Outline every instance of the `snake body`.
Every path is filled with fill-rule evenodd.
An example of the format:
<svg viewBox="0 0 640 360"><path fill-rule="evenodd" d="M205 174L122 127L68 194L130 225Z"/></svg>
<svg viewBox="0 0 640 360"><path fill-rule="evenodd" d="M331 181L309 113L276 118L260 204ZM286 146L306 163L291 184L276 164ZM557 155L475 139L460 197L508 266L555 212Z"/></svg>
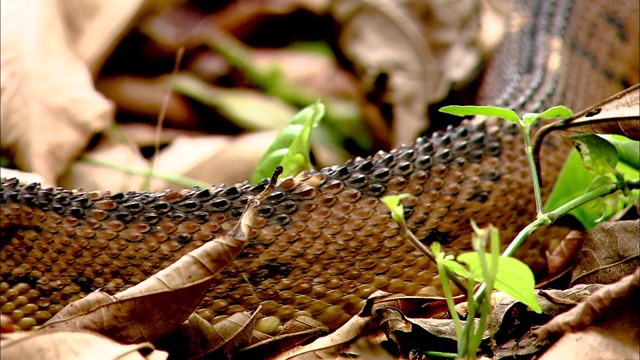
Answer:
<svg viewBox="0 0 640 360"><path fill-rule="evenodd" d="M246 249L228 269L219 274L197 313L212 323L233 313L262 305L262 315L284 321L298 315L309 315L334 329L358 311L363 300L377 289L410 295L431 293L440 283L433 265L399 236L398 229L380 198L388 194L410 193L403 202L408 225L423 243L440 242L449 253L469 250L471 218L481 225L495 224L506 242L536 214L521 138L515 126L490 120L483 122L466 122L392 151L285 179L260 207ZM228 231L234 225L249 197L258 194L267 183L217 186L208 189L158 193L132 192L125 193L85 192L20 184L14 179L3 179L0 191L1 216L0 295L2 313L11 316L19 328L30 329L45 322L66 304L98 289L113 293L134 285L199 246ZM563 104L579 110L638 81L638 3L634 1L556 1L524 1L516 5L509 33L490 70L483 87L482 103L511 107L519 112L539 110L550 105ZM553 137L544 147L542 170L544 184L551 184L561 164L567 146ZM542 239L533 240L520 256L536 264L546 247Z"/></svg>

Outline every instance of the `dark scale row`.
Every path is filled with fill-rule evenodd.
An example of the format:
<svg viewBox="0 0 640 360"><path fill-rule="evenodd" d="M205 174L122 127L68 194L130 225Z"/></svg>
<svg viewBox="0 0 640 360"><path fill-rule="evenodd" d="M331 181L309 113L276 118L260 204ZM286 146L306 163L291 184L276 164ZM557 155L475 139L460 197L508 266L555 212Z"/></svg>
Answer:
<svg viewBox="0 0 640 360"><path fill-rule="evenodd" d="M16 179L3 179L0 191L0 203L23 203L46 211L51 210L60 215L83 219L88 211L96 207L109 212L111 219L129 223L136 219L152 225L157 224L163 216L171 218L178 222L188 219L200 223L206 222L210 213L225 213L234 219L240 217L248 197L259 193L266 187L267 179L254 186L247 183L234 186L221 186L202 190L196 189L183 193L168 190L162 193L131 192L114 194L95 192L86 193L54 188L41 188L39 184L19 186ZM435 164L448 164L452 162L461 167L467 162L479 163L484 156L500 156L500 142L496 137L486 133L484 124L463 126L455 129L450 127L444 132L435 132L430 139L419 138L414 145L401 147L389 153L379 152L375 156L365 159L359 158L342 166L334 166L323 169L319 172L327 176L327 181L337 180L343 182L346 187L361 190L366 196L379 197L386 193L385 183L394 176L407 177L417 169L428 171ZM286 215L295 212L297 202L302 196L293 192L285 193L277 189L260 207L259 214L267 218L276 215ZM503 131L510 133L518 130L513 126L503 126ZM278 222L282 225L286 218L281 216Z"/></svg>

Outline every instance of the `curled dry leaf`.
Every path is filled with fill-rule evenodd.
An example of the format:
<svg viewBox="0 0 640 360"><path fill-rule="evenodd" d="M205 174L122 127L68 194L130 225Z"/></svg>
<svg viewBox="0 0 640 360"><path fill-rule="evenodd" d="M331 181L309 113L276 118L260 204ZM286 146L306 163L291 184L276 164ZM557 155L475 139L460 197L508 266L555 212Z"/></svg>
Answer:
<svg viewBox="0 0 640 360"><path fill-rule="evenodd" d="M555 334L578 331L585 328L592 323L599 319L605 319L618 311L621 304L626 302L634 307L637 305L640 294L640 267L633 274L626 276L615 283L603 287L598 291L593 294L585 301L569 311L557 316L534 332L541 340ZM633 312L637 312L636 308Z"/></svg>
<svg viewBox="0 0 640 360"><path fill-rule="evenodd" d="M133 360L138 359L157 360L168 359L168 354L163 351L156 351L151 343L143 343L132 345L122 345L106 337L92 332L79 330L57 330L48 332L19 333L3 335L1 345L2 357L15 360L42 359L56 360L95 359L122 359Z"/></svg>
<svg viewBox="0 0 640 360"><path fill-rule="evenodd" d="M367 330L372 318L373 305L378 299L385 298L391 294L381 291L376 291L368 297L363 308L358 315L354 316L346 323L332 333L323 337L317 339L309 344L297 347L281 353L274 357L274 359L282 360L295 358L296 359L330 359L337 358L344 350L348 349L349 344L360 336L364 335Z"/></svg>
<svg viewBox="0 0 640 360"><path fill-rule="evenodd" d="M111 104L93 88L91 74L79 56L75 53L67 40L70 34L68 26L64 21L64 2L57 2L32 0L25 2L2 2L2 31L1 102L1 135L2 145L16 155L15 161L22 169L39 173L50 183L55 183L56 178L64 169L70 160L84 148L92 135L105 129L111 120L113 110Z"/></svg>
<svg viewBox="0 0 640 360"><path fill-rule="evenodd" d="M571 129L580 131L601 134L613 134L624 135L635 140L640 140L640 114L638 110L640 106L640 83L633 86L576 115L567 123L578 127Z"/></svg>
<svg viewBox="0 0 640 360"><path fill-rule="evenodd" d="M538 156L544 137L554 130L569 128L573 131L580 131L599 134L613 134L624 135L635 140L640 140L640 115L638 108L640 105L640 84L637 84L577 113L570 119L563 120L543 126L535 135L533 142L534 146L534 154ZM536 162L539 166L539 161L537 158Z"/></svg>
<svg viewBox="0 0 640 360"><path fill-rule="evenodd" d="M314 319L304 316L299 316L290 320L282 326L282 330L277 335L272 337L263 332L274 333L271 329L264 329L264 332L260 328L260 322L264 322L268 318L263 318L259 320L253 333L252 345L247 347L242 350L243 357L248 358L269 357L302 344L306 342L310 339L316 338L323 333L328 332L328 328ZM279 319L273 323L279 323Z"/></svg>
<svg viewBox="0 0 640 360"><path fill-rule="evenodd" d="M234 228L222 238L211 241L187 254L170 266L137 285L112 296L97 290L84 298L68 305L42 326L41 331L63 328L76 328L96 331L125 343L134 343L144 341L155 342L180 328L198 306L212 283L214 275L232 262L245 246L257 207L272 191L278 176L283 169L279 168L272 179L269 187L248 203L242 216Z"/></svg>
<svg viewBox="0 0 640 360"><path fill-rule="evenodd" d="M579 251L584 238L583 232L572 230L560 243L553 251L552 253L546 252L549 278L552 278L558 275L567 269Z"/></svg>
<svg viewBox="0 0 640 360"><path fill-rule="evenodd" d="M182 330L183 337L187 339L188 345L188 349L179 349L178 352L170 351L171 353L188 354L189 359L200 358L206 356L214 358L231 358L233 354L237 354L239 349L244 348L251 341L252 335L255 325L256 317L261 309L259 306L253 313L243 312L236 313L221 321L212 325L206 320L194 313L189 318ZM158 346L175 346L176 342L173 335Z"/></svg>

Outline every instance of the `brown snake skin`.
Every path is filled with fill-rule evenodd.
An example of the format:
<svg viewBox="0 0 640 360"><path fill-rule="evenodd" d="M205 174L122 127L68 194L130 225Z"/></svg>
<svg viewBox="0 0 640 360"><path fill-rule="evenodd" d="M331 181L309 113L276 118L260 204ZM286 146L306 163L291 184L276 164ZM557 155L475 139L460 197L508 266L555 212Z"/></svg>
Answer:
<svg viewBox="0 0 640 360"><path fill-rule="evenodd" d="M260 208L249 245L233 265L219 275L198 313L212 322L236 312L262 305L262 315L285 321L299 314L309 315L334 329L359 310L361 301L377 289L408 294L432 293L439 282L433 265L400 237L380 196L408 192L411 196L404 201L409 226L423 242L440 241L449 253L469 249L470 218L483 225L493 222L502 232L503 239L510 240L520 228L536 216L530 181L517 129L490 121L480 124L465 123L393 151L286 179ZM186 253L232 228L249 196L257 194L265 185L218 186L198 191L139 193L78 192L59 189L43 189L36 184L21 186L14 180L2 180L0 297L2 313L11 316L19 328L30 329L45 322L66 304L100 288L112 293L136 284ZM577 111L638 81L638 1L557 1L528 1L514 9L509 35L484 84L481 103L508 106L522 113L562 103ZM554 139L547 143L542 165L545 184L550 184L558 170L566 147ZM520 255L535 262L547 247L534 239Z"/></svg>

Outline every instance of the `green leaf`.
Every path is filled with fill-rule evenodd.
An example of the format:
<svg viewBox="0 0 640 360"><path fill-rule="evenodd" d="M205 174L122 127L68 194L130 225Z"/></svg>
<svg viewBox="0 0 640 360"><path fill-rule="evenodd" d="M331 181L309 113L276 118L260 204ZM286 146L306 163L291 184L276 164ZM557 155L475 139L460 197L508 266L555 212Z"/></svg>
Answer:
<svg viewBox="0 0 640 360"><path fill-rule="evenodd" d="M530 126L537 118L539 114L535 113L526 113L523 115L522 122L523 124L527 126Z"/></svg>
<svg viewBox="0 0 640 360"><path fill-rule="evenodd" d="M506 293L529 307L537 313L541 313L542 310L536 299L534 289L535 285L535 281L533 273L529 267L518 259L507 257L498 257L498 268L495 280L494 288L502 291ZM479 254L475 252L460 254L457 259L460 262L466 264L474 280L478 282L485 281L481 268ZM491 269L492 266L492 258L490 254L485 254L485 259ZM460 272L456 267L450 269L462 276L466 275Z"/></svg>
<svg viewBox="0 0 640 360"><path fill-rule="evenodd" d="M547 120L559 118L566 119L573 117L572 111L568 108L564 106L554 106L541 113L536 116L536 118L543 119L549 119Z"/></svg>
<svg viewBox="0 0 640 360"><path fill-rule="evenodd" d="M640 168L640 141L630 139L624 136L618 135L600 135L605 139L615 146L619 156L619 161L624 163L636 169Z"/></svg>
<svg viewBox="0 0 640 360"><path fill-rule="evenodd" d="M381 200L390 210L393 218L396 223L404 223L404 212L403 207L400 203L401 200L409 196L409 194L401 194L395 195L384 196Z"/></svg>
<svg viewBox="0 0 640 360"><path fill-rule="evenodd" d="M558 118L567 119L572 117L573 115L572 111L568 108L563 106L556 106L548 109L541 113L528 113L524 114L522 119L524 125L528 126L532 124L535 120L540 119L554 119Z"/></svg>
<svg viewBox="0 0 640 360"><path fill-rule="evenodd" d="M544 212L549 212L572 200L585 193L596 176L596 175L588 171L582 166L582 162L580 156L575 149L570 154L565 163L557 180L553 190L544 207ZM576 218L587 230L595 226L598 215L592 214L583 207L571 211L570 214Z"/></svg>
<svg viewBox="0 0 640 360"><path fill-rule="evenodd" d="M470 270L469 270L464 266L457 261L451 258L443 258L438 260L438 262L442 264L451 271L460 276L465 278L469 278L471 275Z"/></svg>
<svg viewBox="0 0 640 360"><path fill-rule="evenodd" d="M604 175L609 173L613 173L618 161L618 154L616 148L611 143L599 136L591 134L580 134L569 137L571 141L579 152L583 162L583 166L588 170L600 175Z"/></svg>
<svg viewBox="0 0 640 360"><path fill-rule="evenodd" d="M573 150L568 157L549 197L543 211L547 212L551 211L583 194L590 189L608 179L609 183L615 181L611 175L603 176L599 176L586 170L582 165L582 161L577 151ZM606 219L633 201L634 196L637 196L638 191L634 190L629 198L621 199L616 206L609 209L603 208L604 202L597 202L593 201L571 211L570 214L576 218L587 230L592 228L596 223L602 219ZM640 176L640 172L638 168L634 168L624 163L619 162L616 168L625 178L632 179L636 179ZM616 193L608 196L613 197L621 197L621 193Z"/></svg>
<svg viewBox="0 0 640 360"><path fill-rule="evenodd" d="M312 128L317 126L319 122L325 113L325 108L322 103L318 102L316 104L308 106L295 115L288 125L281 130L260 160L252 177L251 182L256 183L263 179L271 176L274 168L278 165L282 165L284 169L282 177L298 175L301 171L311 169L310 155L310 141Z"/></svg>
<svg viewBox="0 0 640 360"><path fill-rule="evenodd" d="M440 112L463 117L464 116L471 116L480 115L498 117L514 123L519 123L519 117L514 111L500 107L488 106L461 106L451 105L449 106L445 106L439 109Z"/></svg>

